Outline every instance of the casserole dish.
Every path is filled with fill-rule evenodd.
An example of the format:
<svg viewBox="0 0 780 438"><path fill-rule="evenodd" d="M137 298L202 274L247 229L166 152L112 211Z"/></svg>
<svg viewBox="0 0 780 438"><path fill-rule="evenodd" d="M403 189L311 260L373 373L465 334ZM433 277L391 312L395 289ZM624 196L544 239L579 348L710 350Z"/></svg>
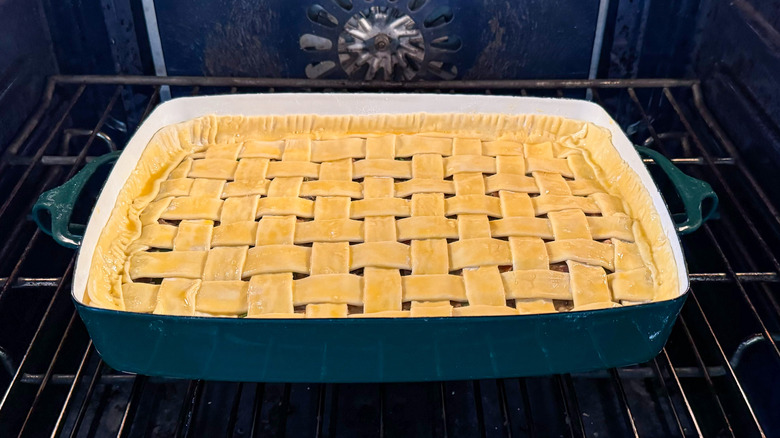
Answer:
<svg viewBox="0 0 780 438"><path fill-rule="evenodd" d="M73 299L99 353L109 365L119 370L159 376L241 381L301 381L344 382L438 380L506 377L580 371L631 364L648 360L660 351L684 300L689 285L677 232L690 232L713 213L716 203L703 215L700 203L707 198L716 199L708 184L686 177L654 151L644 150L669 173L686 205L688 216L684 223L675 224L634 147L604 110L592 103L572 100L481 96L290 94L222 96L175 99L159 106L142 125L123 151L99 198L84 235L74 277ZM452 107L463 113L542 114L586 121L611 130L613 146L640 179L650 196L675 259L679 293L674 299L635 306L564 313L494 317L396 319L392 318L335 320L243 319L130 313L85 306L84 293L97 240L124 184L153 135L163 127L205 115L288 115L292 114L355 115L415 113L447 113ZM42 195L32 213L43 229L64 244L77 246L79 238L68 231L69 214L75 197L92 171L102 163L117 158L113 154L89 163L70 183ZM52 224L43 223L50 216Z"/></svg>

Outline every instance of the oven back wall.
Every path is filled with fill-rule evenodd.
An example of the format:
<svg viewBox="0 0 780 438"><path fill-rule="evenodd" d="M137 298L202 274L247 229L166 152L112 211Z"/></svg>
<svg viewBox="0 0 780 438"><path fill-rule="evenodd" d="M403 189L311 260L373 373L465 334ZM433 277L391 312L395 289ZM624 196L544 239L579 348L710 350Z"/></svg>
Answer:
<svg viewBox="0 0 780 438"><path fill-rule="evenodd" d="M494 1L416 0L227 0L204 2L173 0L154 0L168 75L226 75L264 77L384 79L384 66L393 65L397 76L387 78L397 80L412 79L584 78L588 76L600 1L550 0Z"/></svg>
<svg viewBox="0 0 780 438"><path fill-rule="evenodd" d="M56 66L47 23L39 0L2 0L0 4L0 122L0 149L8 144L38 101L45 84L46 76L56 73Z"/></svg>
<svg viewBox="0 0 780 438"><path fill-rule="evenodd" d="M780 0L736 0L728 2L708 0L700 45L695 56L696 75L702 78L705 98L716 118L732 139L736 140L744 161L750 166L756 179L760 180L764 187L777 187L780 183L776 165L780 160L780 66ZM776 205L780 205L780 192L773 190L768 193ZM753 196L753 191L749 190L746 194Z"/></svg>

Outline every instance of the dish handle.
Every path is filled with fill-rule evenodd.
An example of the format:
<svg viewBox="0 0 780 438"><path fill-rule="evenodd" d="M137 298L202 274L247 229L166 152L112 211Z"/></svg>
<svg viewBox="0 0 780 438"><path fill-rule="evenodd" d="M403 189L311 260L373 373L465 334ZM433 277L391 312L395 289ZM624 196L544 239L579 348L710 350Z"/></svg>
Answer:
<svg viewBox="0 0 780 438"><path fill-rule="evenodd" d="M74 226L69 222L76 202L86 184L101 165L115 161L122 151L115 151L96 158L88 163L71 179L62 185L42 193L32 208L32 218L41 230L52 237L61 245L71 248L79 248L84 235L75 233Z"/></svg>
<svg viewBox="0 0 780 438"><path fill-rule="evenodd" d="M667 175L673 184L684 205L685 213L673 215L676 231L680 234L687 234L696 230L706 221L717 215L718 197L707 182L689 176L684 173L662 154L646 147L636 146L636 150L642 155L652 159Z"/></svg>

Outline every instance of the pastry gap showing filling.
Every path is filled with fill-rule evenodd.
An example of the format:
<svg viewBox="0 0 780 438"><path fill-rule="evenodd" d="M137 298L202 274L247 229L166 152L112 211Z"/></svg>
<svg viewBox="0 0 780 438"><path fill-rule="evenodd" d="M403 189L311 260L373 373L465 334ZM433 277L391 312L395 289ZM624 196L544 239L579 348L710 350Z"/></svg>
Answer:
<svg viewBox="0 0 780 438"><path fill-rule="evenodd" d="M631 219L620 199L606 191L580 150L549 141L540 142L415 135L388 135L317 140L303 138L208 145L203 152L190 154L162 184L156 199L139 215L143 225L140 237L130 245L122 289L126 310L186 315L328 318L354 316L462 316L549 313L600 308L651 301L655 290L652 272L635 241Z"/></svg>
<svg viewBox="0 0 780 438"><path fill-rule="evenodd" d="M165 225L177 226L180 224L181 220L173 220L159 219L157 220L158 224Z"/></svg>
<svg viewBox="0 0 780 438"><path fill-rule="evenodd" d="M138 278L133 281L134 283L145 284L156 285L160 285L164 279L160 278Z"/></svg>
<svg viewBox="0 0 780 438"><path fill-rule="evenodd" d="M569 300L551 300L553 301L553 305L556 311L561 312L571 311L574 307L573 301Z"/></svg>

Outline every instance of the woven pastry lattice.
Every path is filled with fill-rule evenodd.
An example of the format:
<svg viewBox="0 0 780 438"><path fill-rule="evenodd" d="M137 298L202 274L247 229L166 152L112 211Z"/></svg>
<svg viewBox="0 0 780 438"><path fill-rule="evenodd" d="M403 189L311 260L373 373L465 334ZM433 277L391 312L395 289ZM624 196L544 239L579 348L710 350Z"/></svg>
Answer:
<svg viewBox="0 0 780 438"><path fill-rule="evenodd" d="M127 310L173 314L245 315L252 317L441 316L542 313L604 307L653 299L653 278L634 241L633 223L620 199L605 192L583 153L548 142L533 144L417 134L313 140L308 138L212 145L184 159L161 184L156 199L141 212L142 231L126 262L122 289Z"/></svg>

